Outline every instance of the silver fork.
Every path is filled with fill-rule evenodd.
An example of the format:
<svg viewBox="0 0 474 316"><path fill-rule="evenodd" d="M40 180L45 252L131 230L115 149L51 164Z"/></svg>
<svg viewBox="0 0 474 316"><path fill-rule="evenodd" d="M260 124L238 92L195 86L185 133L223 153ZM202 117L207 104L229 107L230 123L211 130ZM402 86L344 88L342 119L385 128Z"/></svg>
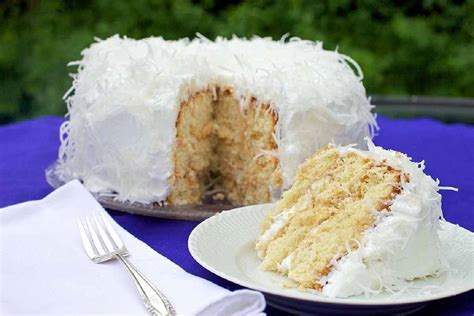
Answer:
<svg viewBox="0 0 474 316"><path fill-rule="evenodd" d="M149 312L153 315L161 316L168 315L175 315L176 313L173 307L164 294L155 288L150 281L146 279L142 273L125 258L128 254L124 244L107 219L102 213L99 220L95 215L90 218L85 218L85 224L78 218L78 222L80 234L85 251L88 257L95 263L100 263L115 259L119 259L123 263L130 274Z"/></svg>

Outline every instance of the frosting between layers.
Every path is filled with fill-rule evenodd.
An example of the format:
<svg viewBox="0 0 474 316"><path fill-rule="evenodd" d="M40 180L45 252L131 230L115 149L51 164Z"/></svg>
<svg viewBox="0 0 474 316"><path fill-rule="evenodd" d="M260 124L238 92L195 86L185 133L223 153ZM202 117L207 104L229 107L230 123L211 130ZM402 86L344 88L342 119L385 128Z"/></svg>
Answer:
<svg viewBox="0 0 474 316"><path fill-rule="evenodd" d="M336 52L323 50L321 43L295 39L276 41L266 38L254 38L250 40L217 38L215 42L202 38L191 40L168 41L154 37L138 40L114 36L93 44L82 52L83 59L70 65L78 65L78 72L73 75L73 85L65 96L70 118L61 128L61 147L59 151L59 176L65 181L79 177L90 191L108 194L120 199L147 203L166 199L169 192L169 178L172 174L172 150L175 139L175 122L181 102L197 91L222 86L232 86L234 95L244 107L252 96L261 103L270 104L279 116L276 134L278 149L274 154L279 158L285 189L291 185L298 165L318 148L330 142L342 144L357 143L363 148L363 140L376 125L361 79L362 75L357 65L349 58ZM356 74L350 66L355 66Z"/></svg>

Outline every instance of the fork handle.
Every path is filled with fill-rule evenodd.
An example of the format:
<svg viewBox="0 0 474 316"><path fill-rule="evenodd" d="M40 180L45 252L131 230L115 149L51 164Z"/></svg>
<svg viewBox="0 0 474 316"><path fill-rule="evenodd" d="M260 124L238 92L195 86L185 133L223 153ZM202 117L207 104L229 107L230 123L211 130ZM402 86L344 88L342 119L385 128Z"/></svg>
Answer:
<svg viewBox="0 0 474 316"><path fill-rule="evenodd" d="M148 279L131 263L121 254L116 254L116 257L123 263L130 274L144 302L146 307L151 314L151 315L155 316L176 315L176 313L173 307L164 294L154 287Z"/></svg>

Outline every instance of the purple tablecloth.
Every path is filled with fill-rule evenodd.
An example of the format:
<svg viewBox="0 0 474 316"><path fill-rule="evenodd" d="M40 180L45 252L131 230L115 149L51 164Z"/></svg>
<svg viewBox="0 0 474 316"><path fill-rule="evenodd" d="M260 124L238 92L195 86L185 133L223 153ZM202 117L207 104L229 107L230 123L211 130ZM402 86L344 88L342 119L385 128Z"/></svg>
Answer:
<svg viewBox="0 0 474 316"><path fill-rule="evenodd" d="M379 116L378 121L381 128L374 141L377 145L407 153L415 161L426 160L426 172L441 181L441 185L458 187L460 192L443 191L443 209L445 218L474 232L474 126L459 124L446 124L430 119L395 120ZM58 128L63 119L58 117L43 117L36 119L0 127L0 207L41 198L52 191L44 179L44 169L57 158L57 151L59 143ZM191 273L205 278L230 289L235 289L239 287L222 279L205 270L192 259L187 248L187 240L191 231L199 223L151 218L117 212L110 212L116 221L135 236ZM472 315L474 311L474 290L469 293L431 303L417 314L432 314ZM276 312L270 308L269 313Z"/></svg>

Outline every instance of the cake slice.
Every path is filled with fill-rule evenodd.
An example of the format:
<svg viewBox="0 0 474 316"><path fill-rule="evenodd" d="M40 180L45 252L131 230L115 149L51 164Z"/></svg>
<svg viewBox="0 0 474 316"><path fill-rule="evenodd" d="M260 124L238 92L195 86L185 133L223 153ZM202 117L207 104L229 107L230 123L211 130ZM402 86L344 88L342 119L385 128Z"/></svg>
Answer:
<svg viewBox="0 0 474 316"><path fill-rule="evenodd" d="M358 294L379 292L387 289L396 290L406 285L406 281L439 273L443 268L437 231L441 214L441 197L438 193L438 183L423 172L423 164L413 163L405 154L376 147L368 140L368 151L362 151L354 148L329 145L321 149L300 166L294 184L275 205L262 223L261 233L256 242L256 248L262 261L261 268L288 276L302 289L315 289L330 297L345 297Z"/></svg>

